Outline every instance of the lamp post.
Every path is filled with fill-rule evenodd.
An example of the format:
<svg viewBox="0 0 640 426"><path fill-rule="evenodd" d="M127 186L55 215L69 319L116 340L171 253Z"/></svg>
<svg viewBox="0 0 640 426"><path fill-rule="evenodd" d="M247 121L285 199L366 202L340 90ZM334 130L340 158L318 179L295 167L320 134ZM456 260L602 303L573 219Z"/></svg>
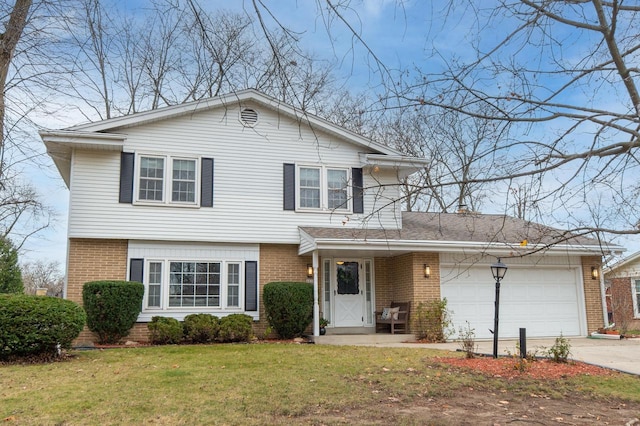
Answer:
<svg viewBox="0 0 640 426"><path fill-rule="evenodd" d="M495 280L495 312L494 319L493 342L493 357L497 359L498 353L498 336L499 314L500 285L500 282L504 277L508 268L506 265L501 262L500 258L498 258L498 262L490 266L493 277Z"/></svg>

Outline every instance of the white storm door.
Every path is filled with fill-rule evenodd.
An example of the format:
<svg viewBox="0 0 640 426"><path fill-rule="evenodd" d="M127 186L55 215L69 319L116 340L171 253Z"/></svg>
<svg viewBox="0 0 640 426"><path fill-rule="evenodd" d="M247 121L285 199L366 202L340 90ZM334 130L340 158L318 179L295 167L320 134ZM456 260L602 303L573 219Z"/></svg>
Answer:
<svg viewBox="0 0 640 426"><path fill-rule="evenodd" d="M361 277L360 269L361 263L357 261L337 261L335 264L334 302L335 306L334 317L334 326L339 327L355 327L364 325L364 294Z"/></svg>

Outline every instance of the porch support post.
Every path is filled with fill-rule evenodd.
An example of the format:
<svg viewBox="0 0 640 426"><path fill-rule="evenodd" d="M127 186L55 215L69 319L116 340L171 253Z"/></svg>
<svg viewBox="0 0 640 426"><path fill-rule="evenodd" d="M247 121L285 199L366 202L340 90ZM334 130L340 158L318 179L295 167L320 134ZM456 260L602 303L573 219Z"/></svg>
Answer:
<svg viewBox="0 0 640 426"><path fill-rule="evenodd" d="M313 257L313 293L314 297L313 314L313 336L319 336L319 299L318 295L319 285L319 278L318 274L319 258L317 250L314 250L312 255Z"/></svg>

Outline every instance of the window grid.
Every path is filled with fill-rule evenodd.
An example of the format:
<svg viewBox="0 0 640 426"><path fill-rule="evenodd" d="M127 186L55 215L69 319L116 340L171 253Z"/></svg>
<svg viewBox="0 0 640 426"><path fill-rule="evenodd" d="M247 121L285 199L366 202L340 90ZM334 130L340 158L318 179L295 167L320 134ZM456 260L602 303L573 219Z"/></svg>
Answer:
<svg viewBox="0 0 640 426"><path fill-rule="evenodd" d="M177 202L195 202L196 178L196 164L195 160L179 160L177 159L173 161L172 201Z"/></svg>
<svg viewBox="0 0 640 426"><path fill-rule="evenodd" d="M347 174L346 170L336 169L328 169L327 172L328 208L333 210L336 209L347 209Z"/></svg>
<svg viewBox="0 0 640 426"><path fill-rule="evenodd" d="M149 280L148 289L147 306L150 308L161 308L161 298L162 276L162 262L149 262Z"/></svg>
<svg viewBox="0 0 640 426"><path fill-rule="evenodd" d="M321 192L320 185L320 169L316 168L300 168L300 207L305 208L320 208L320 196Z"/></svg>
<svg viewBox="0 0 640 426"><path fill-rule="evenodd" d="M218 262L170 262L169 307L187 307L191 306L208 307L220 307L220 275L221 264Z"/></svg>
<svg viewBox="0 0 640 426"><path fill-rule="evenodd" d="M240 307L240 264L236 263L228 263L227 284L227 307Z"/></svg>
<svg viewBox="0 0 640 426"><path fill-rule="evenodd" d="M164 158L146 157L141 157L139 198L140 200L157 201L163 201L164 174Z"/></svg>

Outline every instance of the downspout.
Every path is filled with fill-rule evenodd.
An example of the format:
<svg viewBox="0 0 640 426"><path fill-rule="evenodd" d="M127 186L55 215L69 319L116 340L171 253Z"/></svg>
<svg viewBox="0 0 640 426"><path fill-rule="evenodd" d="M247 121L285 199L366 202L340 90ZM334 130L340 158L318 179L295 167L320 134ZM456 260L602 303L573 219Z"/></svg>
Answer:
<svg viewBox="0 0 640 426"><path fill-rule="evenodd" d="M319 263L319 259L317 250L314 250L312 255L313 259L313 292L314 296L313 315L313 333L314 337L319 335L319 299L318 295L319 287L318 267Z"/></svg>

